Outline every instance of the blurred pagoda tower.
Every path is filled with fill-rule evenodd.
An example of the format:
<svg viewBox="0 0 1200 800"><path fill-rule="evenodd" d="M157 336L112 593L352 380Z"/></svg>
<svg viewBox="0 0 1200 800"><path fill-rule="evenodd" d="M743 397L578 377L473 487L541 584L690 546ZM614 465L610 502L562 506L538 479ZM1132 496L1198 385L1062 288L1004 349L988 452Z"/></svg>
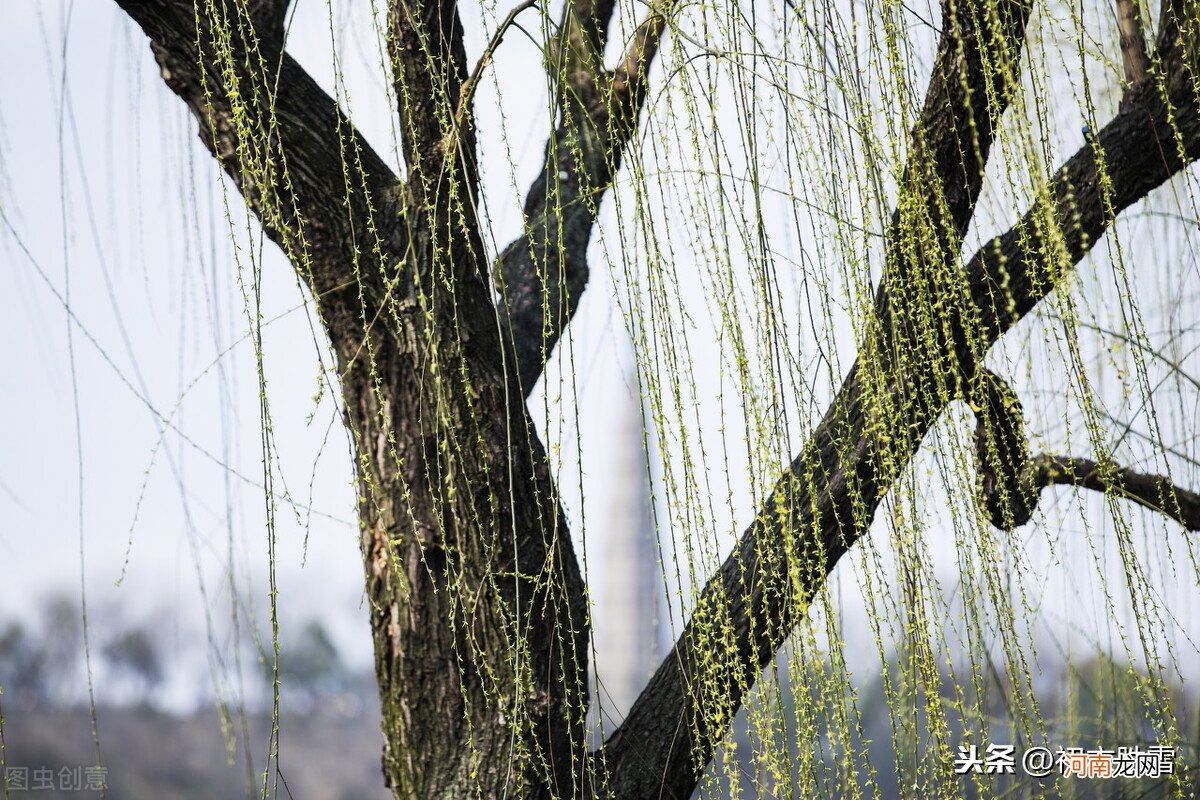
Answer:
<svg viewBox="0 0 1200 800"><path fill-rule="evenodd" d="M610 732L623 719L664 655L660 640L664 627L663 581L650 490L652 463L648 450L656 455L652 425L644 415L639 382L631 355L622 368L624 372L607 424L612 432L611 478L605 480L607 505L595 518L597 524L593 529L602 532L598 548L601 559L598 582L593 588L595 632L595 674L598 678L593 708L603 712L605 732Z"/></svg>

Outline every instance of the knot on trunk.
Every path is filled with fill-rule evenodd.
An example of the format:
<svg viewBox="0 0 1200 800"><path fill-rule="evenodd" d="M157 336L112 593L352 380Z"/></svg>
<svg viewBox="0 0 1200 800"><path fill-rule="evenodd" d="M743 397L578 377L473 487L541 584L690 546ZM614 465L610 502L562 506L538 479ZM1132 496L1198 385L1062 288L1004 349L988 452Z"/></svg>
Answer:
<svg viewBox="0 0 1200 800"><path fill-rule="evenodd" d="M1024 426L1022 406L1014 390L1001 377L982 367L973 376L965 396L975 414L974 449L977 469L978 499L991 524L1000 529L1010 531L1025 524L1030 520L1038 498L1037 490L1026 467L1029 461L1029 446Z"/></svg>

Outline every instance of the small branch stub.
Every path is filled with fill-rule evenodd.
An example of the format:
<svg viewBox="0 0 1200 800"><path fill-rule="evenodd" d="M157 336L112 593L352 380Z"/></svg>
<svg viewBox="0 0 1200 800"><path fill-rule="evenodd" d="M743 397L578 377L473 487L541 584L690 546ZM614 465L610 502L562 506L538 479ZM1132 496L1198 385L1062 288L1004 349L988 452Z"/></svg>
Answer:
<svg viewBox="0 0 1200 800"><path fill-rule="evenodd" d="M1054 485L1070 486L1104 493L1130 500L1173 519L1190 531L1200 531L1200 495L1176 485L1166 476L1141 473L1112 463L1101 463L1088 459L1047 454L1029 456L1021 406L1014 391L1002 378L985 369L980 369L969 397L976 416L975 451L979 482L979 503L993 526L1009 532L1031 520L1041 489Z"/></svg>
<svg viewBox="0 0 1200 800"><path fill-rule="evenodd" d="M1147 83L1150 66L1141 20L1140 6L1137 0L1116 0L1117 22L1124 69L1124 73L1127 93L1135 91Z"/></svg>

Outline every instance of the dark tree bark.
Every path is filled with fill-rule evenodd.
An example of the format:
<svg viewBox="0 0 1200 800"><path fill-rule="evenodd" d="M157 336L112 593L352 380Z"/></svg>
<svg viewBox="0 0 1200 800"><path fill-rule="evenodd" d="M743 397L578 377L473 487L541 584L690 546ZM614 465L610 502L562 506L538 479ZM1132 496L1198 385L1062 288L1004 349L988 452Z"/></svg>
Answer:
<svg viewBox="0 0 1200 800"><path fill-rule="evenodd" d="M500 310L524 394L531 392L549 356L577 307L589 277L586 253L601 202L619 168L625 152L637 130L638 117L646 99L648 69L655 56L665 24L665 11L653 13L642 21L616 70L604 71L601 60L608 24L615 7L612 0L567 2L560 26L561 34L550 53L548 68L559 90L559 120L546 142L543 169L529 191L524 205L525 233L505 248L493 268L501 295Z"/></svg>
<svg viewBox="0 0 1200 800"><path fill-rule="evenodd" d="M1196 497L1160 478L1064 457L1029 458L1019 420L998 410L987 391L1004 391L979 369L991 346L1045 297L1101 237L1115 216L1200 156L1200 113L1196 93L1197 14L1194 6L1167 0L1153 59L1128 49L1137 78L1117 116L1048 180L1044 202L962 264L959 258L995 133L1015 87L1032 0L946 0L933 77L912 134L898 202L887 236L885 275L858 359L819 426L703 594L679 640L618 730L598 752L585 752L588 622L583 582L543 452L523 403L575 309L588 279L586 249L599 206L634 138L647 93L647 74L673 6L655 6L612 71L601 62L614 5L610 0L569 1L546 67L558 93L558 118L546 144L544 169L526 197L526 231L491 265L500 297L493 303L476 207L479 183L470 79L455 0L394 1L388 16L388 46L407 174L402 182L365 143L329 96L284 52L285 1L117 0L148 36L165 81L197 117L201 138L309 287L338 361L347 424L355 440L362 542L386 743L383 772L396 797L688 797L752 685L843 554L867 531L875 510L949 403L967 398L979 409L980 497L994 520L1009 527L1027 519L1041 486L1059 482L1121 493L1191 524Z"/></svg>
<svg viewBox="0 0 1200 800"><path fill-rule="evenodd" d="M284 52L278 32L240 14L237 2L217 3L215 16L189 2L127 2L120 4L149 36L166 84L187 103L199 122L201 138L241 190L270 236L290 257L314 296L338 361L346 418L356 442L363 549L386 740L384 774L397 797L463 797L479 789L486 796L578 793L587 695L587 623L582 580L542 452L514 383L501 369L499 333L474 224L462 148L449 148L423 112L407 111L404 139L412 177L402 186L329 99ZM405 49L397 58L397 82L415 108L428 83L457 81L462 32L455 24L442 27L447 11L420 6L412 18L393 15L393 36L437 41L440 32L458 40L432 49L427 61Z"/></svg>

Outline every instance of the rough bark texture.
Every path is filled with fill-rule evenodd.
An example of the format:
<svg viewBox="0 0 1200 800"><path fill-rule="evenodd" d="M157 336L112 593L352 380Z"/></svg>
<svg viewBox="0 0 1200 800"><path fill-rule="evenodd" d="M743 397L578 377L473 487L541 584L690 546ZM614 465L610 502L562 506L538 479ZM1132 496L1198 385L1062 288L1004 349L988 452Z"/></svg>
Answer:
<svg viewBox="0 0 1200 800"><path fill-rule="evenodd" d="M1026 461L1020 472L1020 480L1037 490L1056 485L1082 488L1129 500L1170 518L1190 531L1200 531L1200 494L1175 485L1168 477L1142 473L1112 464L1102 464L1086 458L1040 454ZM1002 529L1007 529L1007 525L996 524Z"/></svg>
<svg viewBox="0 0 1200 800"><path fill-rule="evenodd" d="M577 308L590 276L586 253L600 205L637 130L638 117L646 100L648 67L654 58L666 21L660 12L652 13L637 30L617 70L603 71L600 60L614 3L586 1L566 4L560 38L551 52L549 68L560 92L558 125L546 142L543 168L527 195L524 208L525 232L503 250L492 270L501 294L500 311L524 393L530 393L558 341Z"/></svg>
<svg viewBox="0 0 1200 800"><path fill-rule="evenodd" d="M500 344L488 287L462 199L431 202L439 189L462 186L461 178L402 185L354 131L335 105L282 50L282 39L241 15L233 2L196 12L190 2L126 2L120 4L148 35L168 86L194 111L205 143L245 196L273 240L291 257L315 298L338 360L346 418L356 443L363 547L386 741L384 776L398 797L500 796L505 790L523 796L576 794L586 705L587 625L582 581L542 452L522 403L496 357ZM441 141L415 125L405 139L432 164Z"/></svg>
<svg viewBox="0 0 1200 800"><path fill-rule="evenodd" d="M362 542L386 740L384 774L396 797L688 797L751 686L842 555L866 532L877 507L946 406L960 397L978 401L979 366L992 344L1033 308L1090 249L1116 216L1200 155L1195 9L1168 1L1150 76L1114 119L1049 179L1042 203L961 266L958 252L979 193L989 149L1012 90L1031 7L1029 0L947 2L933 77L913 134L887 243L885 274L859 358L814 434L702 595L680 639L618 730L598 753L583 753L582 725L587 705L587 620L584 588L545 460L522 401L574 310L587 280L586 248L599 203L632 139L666 12L658 9L642 24L616 70L603 71L600 60L614 4L605 0L569 2L549 68L562 93L558 126L547 142L544 170L527 197L527 233L507 248L494 267L503 301L492 305L475 206L478 179L461 24L453 0L391 4L389 50L408 174L403 184L362 140L334 103L283 50L284 2L117 0L148 36L167 85L193 110L204 142L310 287L338 360L347 423L356 443ZM1077 485L1120 490L1142 502L1166 489L1086 465L1028 460L1029 473L981 475L1002 523L1026 510L1001 507L1026 485L1052 482L1049 468L1070 467ZM983 398L980 437L994 451L1023 452L1024 438L997 426L1002 415ZM1191 515L1193 498L1180 495L1172 512Z"/></svg>
<svg viewBox="0 0 1200 800"><path fill-rule="evenodd" d="M1116 4L1118 28L1125 80L1128 87L1137 87L1146 82L1149 73L1150 65L1146 50L1146 44L1141 24L1140 4L1134 0L1117 0Z"/></svg>

